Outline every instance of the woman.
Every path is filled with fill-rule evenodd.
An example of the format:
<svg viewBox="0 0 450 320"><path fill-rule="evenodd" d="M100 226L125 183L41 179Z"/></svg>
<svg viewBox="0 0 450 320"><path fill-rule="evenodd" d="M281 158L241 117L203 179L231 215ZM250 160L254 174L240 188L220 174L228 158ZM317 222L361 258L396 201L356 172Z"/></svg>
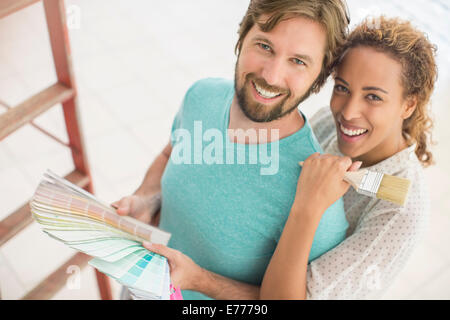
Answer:
<svg viewBox="0 0 450 320"><path fill-rule="evenodd" d="M428 206L422 168L433 163L428 143L431 124L427 108L437 75L434 57L435 49L429 42L424 34L413 28L409 22L382 18L365 21L350 34L334 73L335 85L330 104L332 110L321 109L310 122L327 155L314 154L305 161L298 183L296 197L276 250L267 269L259 292L252 286L231 280L227 283L223 278L198 267L189 258L177 251L163 246L146 246L151 250L168 257L171 268L172 281L183 288L195 286L196 290L202 291L202 281L210 284L215 281L231 286L242 292L248 292L248 299L255 298L254 294L263 299L355 299L380 297L403 267L421 235L428 216ZM346 171L353 170L361 164L369 169L407 178L412 181L409 198L403 207L358 194L342 180ZM349 227L346 239L339 245L308 264L308 258L313 238L323 212L343 195ZM209 277L209 281L203 281L204 277Z"/></svg>
<svg viewBox="0 0 450 320"><path fill-rule="evenodd" d="M364 168L410 179L412 183L409 197L404 207L357 194L352 188L344 194L344 203L349 224L346 240L337 247L318 258L307 267L303 259L306 253L299 253L299 248L307 249L308 236L299 235L294 228L299 224L290 216L275 253L266 272L261 289L261 298L294 298L355 299L380 297L405 264L422 233L428 214L427 198L422 169L432 163L432 155L429 150L428 140L431 124L427 108L437 75L436 65L434 59L435 48L428 41L424 34L414 29L409 22L381 17L380 19L367 20L356 28L350 35L334 73L335 85L330 104L332 110L322 109L311 120L312 126L325 152L349 157L354 161L362 161ZM344 172L335 166L336 157L314 155L306 161L299 180L297 197L290 215L303 223L304 228L311 234L323 209L344 193L349 186L338 182ZM292 263L292 255L297 255L294 267L286 265L287 255ZM309 229L305 227L305 221L311 221ZM298 270L304 271L300 276Z"/></svg>

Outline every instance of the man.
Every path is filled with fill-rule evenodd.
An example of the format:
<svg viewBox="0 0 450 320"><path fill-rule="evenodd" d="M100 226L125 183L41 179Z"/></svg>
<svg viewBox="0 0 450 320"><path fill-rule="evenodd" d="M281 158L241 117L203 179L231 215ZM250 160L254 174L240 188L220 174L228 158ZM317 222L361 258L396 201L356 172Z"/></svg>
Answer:
<svg viewBox="0 0 450 320"><path fill-rule="evenodd" d="M153 245L149 249L166 256L170 262L172 282L183 289L184 299L203 299L209 297L220 299L255 299L259 297L259 285L279 239L294 199L300 168L296 163L321 150L306 120L297 106L313 92L318 92L325 82L336 57L338 48L345 39L348 22L344 3L339 0L253 0L240 26L234 82L218 79L205 79L197 82L188 91L173 124L171 140L149 169L142 184L135 193L113 204L121 215L130 215L149 223L158 206L159 194L162 198L160 227L173 234L168 247ZM309 258L314 259L335 246L344 239L347 226L342 201L338 201L325 212L315 235ZM207 147L203 148L204 141L212 141ZM268 148L272 157L267 161Z"/></svg>

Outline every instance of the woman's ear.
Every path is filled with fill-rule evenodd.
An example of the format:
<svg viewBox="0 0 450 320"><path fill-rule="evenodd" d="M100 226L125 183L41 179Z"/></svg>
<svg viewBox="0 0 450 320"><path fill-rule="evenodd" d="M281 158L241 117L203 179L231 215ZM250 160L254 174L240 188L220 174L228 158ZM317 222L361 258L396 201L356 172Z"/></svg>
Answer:
<svg viewBox="0 0 450 320"><path fill-rule="evenodd" d="M416 95L412 95L414 96L407 97L404 104L403 108L402 117L404 120L408 119L413 113L415 110L417 106L417 97Z"/></svg>

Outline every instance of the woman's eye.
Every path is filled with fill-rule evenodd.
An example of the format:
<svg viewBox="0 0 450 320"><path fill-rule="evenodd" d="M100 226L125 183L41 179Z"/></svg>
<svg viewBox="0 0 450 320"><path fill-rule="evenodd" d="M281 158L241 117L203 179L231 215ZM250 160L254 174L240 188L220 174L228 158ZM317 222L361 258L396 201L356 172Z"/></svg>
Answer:
<svg viewBox="0 0 450 320"><path fill-rule="evenodd" d="M334 91L340 92L344 92L344 93L348 92L348 89L345 87L341 85L335 85L334 89L336 90Z"/></svg>
<svg viewBox="0 0 450 320"><path fill-rule="evenodd" d="M374 94L371 94L367 95L368 99L374 101L382 101L382 99L376 95Z"/></svg>

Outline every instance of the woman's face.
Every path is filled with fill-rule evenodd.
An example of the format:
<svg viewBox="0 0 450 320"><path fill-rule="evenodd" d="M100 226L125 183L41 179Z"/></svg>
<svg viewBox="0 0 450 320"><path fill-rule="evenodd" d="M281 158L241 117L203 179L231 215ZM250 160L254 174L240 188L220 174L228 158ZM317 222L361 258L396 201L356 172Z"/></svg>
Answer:
<svg viewBox="0 0 450 320"><path fill-rule="evenodd" d="M370 166L391 156L406 147L406 143L402 135L402 122L411 115L415 107L415 99L404 99L401 79L402 65L385 53L377 51L372 48L362 46L349 49L337 69L335 76L335 84L330 104L336 125L338 145L341 152L355 160L363 161L363 166Z"/></svg>

